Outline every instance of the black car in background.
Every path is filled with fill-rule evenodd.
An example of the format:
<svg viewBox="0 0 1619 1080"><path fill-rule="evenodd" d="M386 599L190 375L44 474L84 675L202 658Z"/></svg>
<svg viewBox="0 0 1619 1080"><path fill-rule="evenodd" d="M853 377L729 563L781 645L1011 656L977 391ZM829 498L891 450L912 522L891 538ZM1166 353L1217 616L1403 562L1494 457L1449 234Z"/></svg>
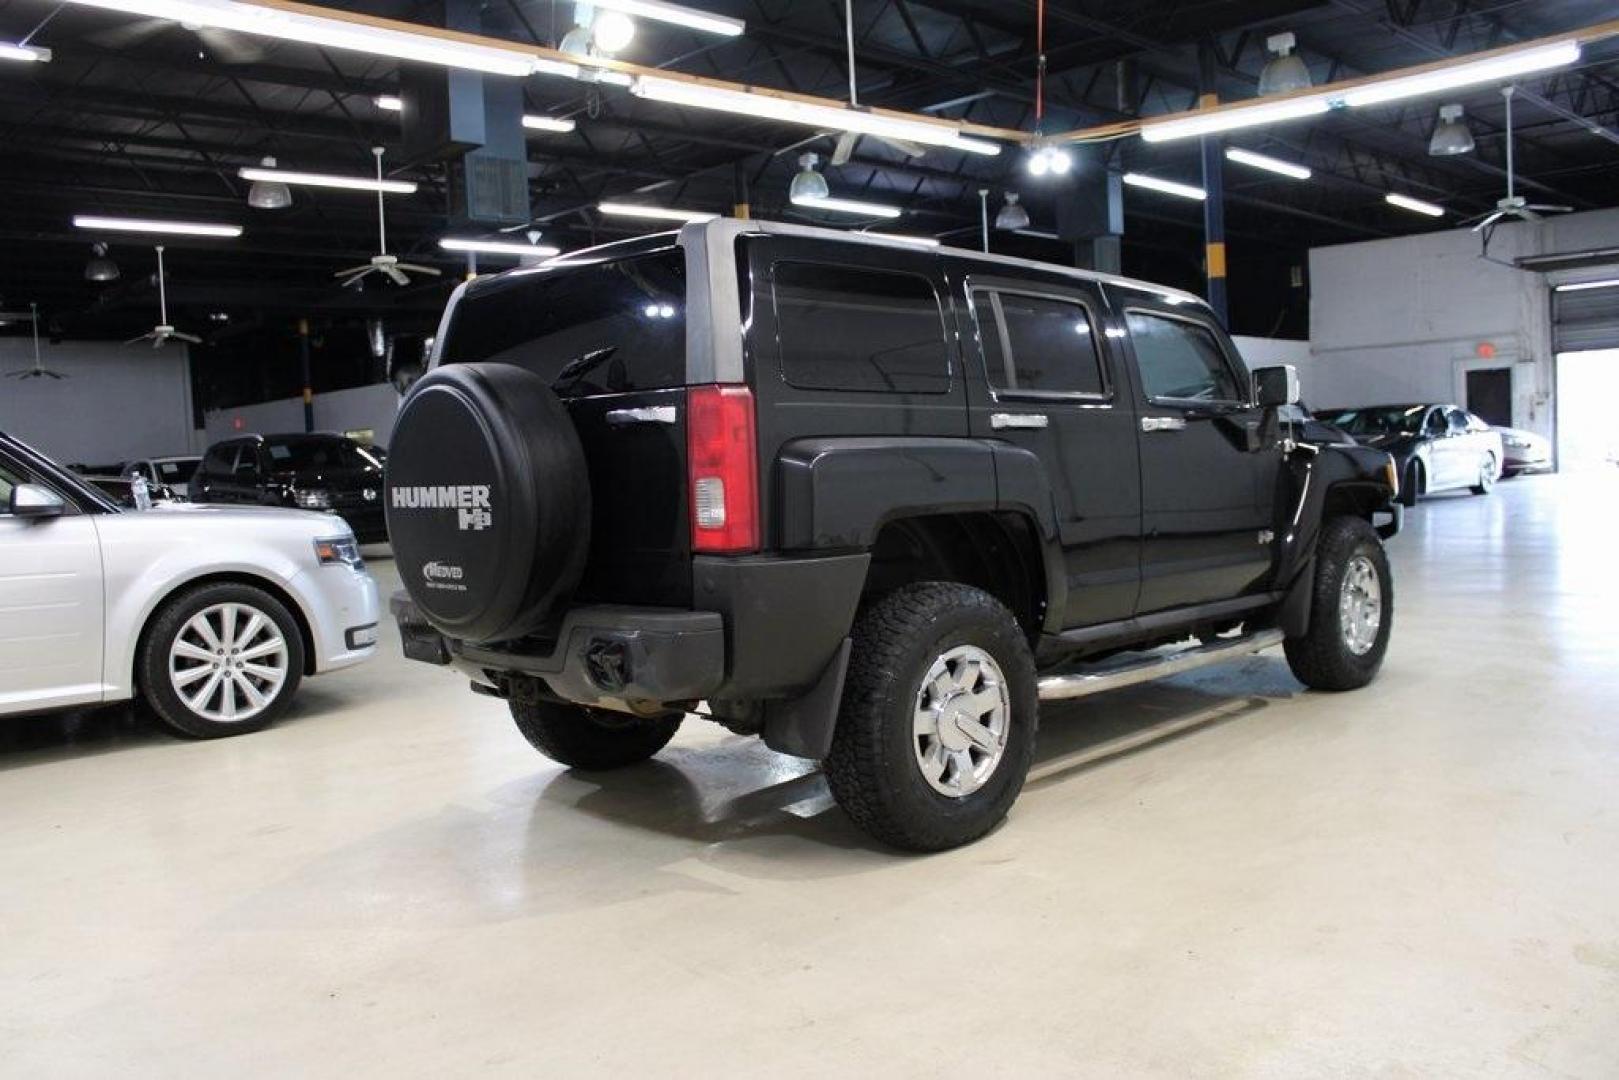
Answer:
<svg viewBox="0 0 1619 1080"><path fill-rule="evenodd" d="M383 504L383 459L370 448L340 434L319 434L249 435L228 440L210 447L191 483L191 497L194 502L279 506L333 512L347 521L360 544L387 541Z"/></svg>
<svg viewBox="0 0 1619 1080"><path fill-rule="evenodd" d="M1452 404L1412 403L1324 410L1318 415L1362 444L1383 450L1395 457L1400 477L1400 499L1408 506L1415 506L1420 495L1465 488L1479 495L1488 493L1502 473L1505 457L1501 435L1481 419Z"/></svg>

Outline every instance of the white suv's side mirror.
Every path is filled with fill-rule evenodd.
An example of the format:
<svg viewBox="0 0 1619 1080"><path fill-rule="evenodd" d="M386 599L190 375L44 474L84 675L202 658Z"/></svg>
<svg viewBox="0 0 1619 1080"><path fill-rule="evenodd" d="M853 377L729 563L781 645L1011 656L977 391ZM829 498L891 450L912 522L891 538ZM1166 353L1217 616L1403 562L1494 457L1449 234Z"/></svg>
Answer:
<svg viewBox="0 0 1619 1080"><path fill-rule="evenodd" d="M1298 404L1301 398L1301 391L1296 367L1292 365L1277 365L1256 369L1253 373L1253 381L1255 405L1262 407L1279 407Z"/></svg>
<svg viewBox="0 0 1619 1080"><path fill-rule="evenodd" d="M24 518L47 518L61 516L66 510L66 503L58 494L46 488L31 484L19 484L13 488L9 502L9 512L13 517Z"/></svg>

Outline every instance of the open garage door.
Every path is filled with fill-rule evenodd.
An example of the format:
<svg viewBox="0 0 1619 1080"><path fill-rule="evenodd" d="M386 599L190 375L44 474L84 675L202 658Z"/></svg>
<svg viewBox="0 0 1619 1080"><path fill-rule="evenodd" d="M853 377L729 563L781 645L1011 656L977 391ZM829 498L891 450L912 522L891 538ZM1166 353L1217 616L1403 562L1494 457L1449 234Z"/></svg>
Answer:
<svg viewBox="0 0 1619 1080"><path fill-rule="evenodd" d="M1553 292L1554 341L1556 353L1575 352L1619 348L1619 287Z"/></svg>

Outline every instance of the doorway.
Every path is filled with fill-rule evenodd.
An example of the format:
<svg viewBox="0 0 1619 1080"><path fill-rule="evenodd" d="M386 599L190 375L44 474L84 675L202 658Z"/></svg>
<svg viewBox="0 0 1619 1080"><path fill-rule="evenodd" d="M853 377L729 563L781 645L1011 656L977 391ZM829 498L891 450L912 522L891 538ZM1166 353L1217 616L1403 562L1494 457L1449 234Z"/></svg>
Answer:
<svg viewBox="0 0 1619 1080"><path fill-rule="evenodd" d="M1619 349L1560 353L1557 357L1556 401L1557 417L1557 460L1560 471L1614 470L1619 463L1619 434L1612 420L1612 404L1619 393Z"/></svg>
<svg viewBox="0 0 1619 1080"><path fill-rule="evenodd" d="M1465 376L1466 408L1494 427L1511 427L1513 422L1512 370L1507 367L1494 368L1469 370Z"/></svg>

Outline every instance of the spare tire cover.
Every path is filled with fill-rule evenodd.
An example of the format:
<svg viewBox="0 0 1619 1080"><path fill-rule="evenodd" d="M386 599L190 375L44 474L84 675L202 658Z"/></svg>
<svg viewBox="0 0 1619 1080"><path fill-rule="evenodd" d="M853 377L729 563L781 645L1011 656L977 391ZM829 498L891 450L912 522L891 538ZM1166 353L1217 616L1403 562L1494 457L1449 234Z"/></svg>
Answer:
<svg viewBox="0 0 1619 1080"><path fill-rule="evenodd" d="M449 637L480 642L504 641L534 632L565 602L580 579L589 545L591 513L589 481L582 448L567 411L542 378L515 365L471 362L440 367L422 378L403 402L391 438L386 470L386 518L397 567L406 589L427 621Z"/></svg>

